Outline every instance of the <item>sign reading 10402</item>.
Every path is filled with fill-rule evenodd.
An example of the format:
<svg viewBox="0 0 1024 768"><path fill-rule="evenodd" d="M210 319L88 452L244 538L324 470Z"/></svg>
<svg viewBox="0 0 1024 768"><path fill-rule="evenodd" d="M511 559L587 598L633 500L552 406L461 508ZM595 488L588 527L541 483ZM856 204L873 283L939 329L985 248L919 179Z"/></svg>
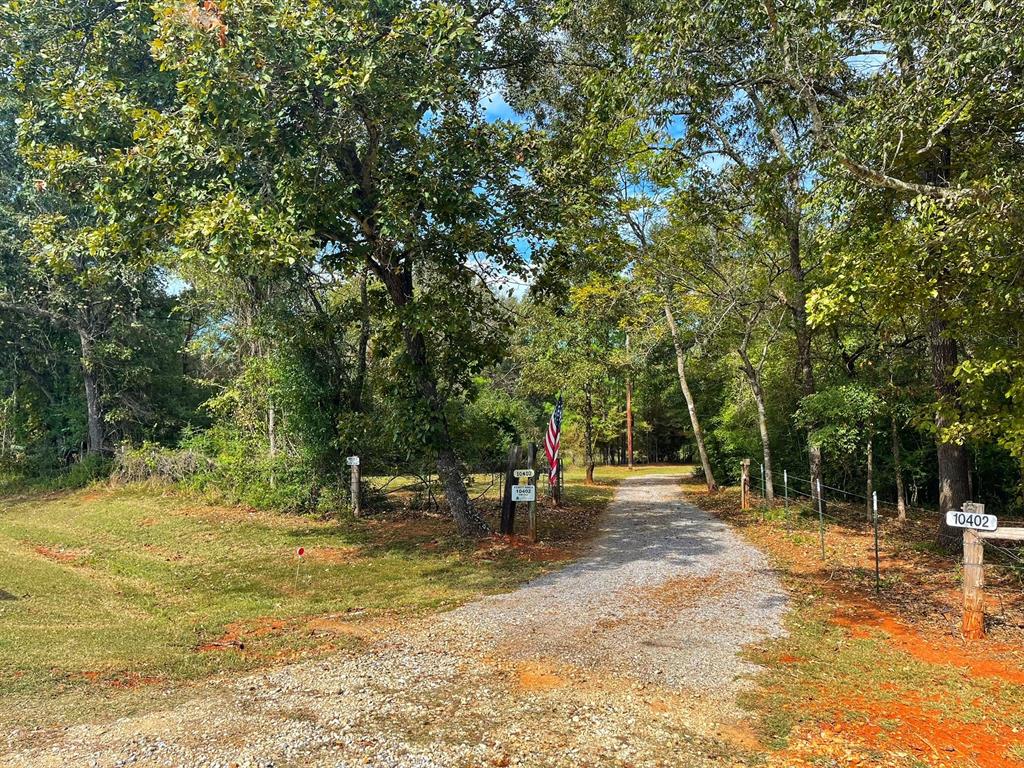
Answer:
<svg viewBox="0 0 1024 768"><path fill-rule="evenodd" d="M998 526L998 521L995 515L985 514L984 504L971 502L964 502L962 510L951 510L946 513L946 524L952 527L968 528L986 531L995 531Z"/></svg>

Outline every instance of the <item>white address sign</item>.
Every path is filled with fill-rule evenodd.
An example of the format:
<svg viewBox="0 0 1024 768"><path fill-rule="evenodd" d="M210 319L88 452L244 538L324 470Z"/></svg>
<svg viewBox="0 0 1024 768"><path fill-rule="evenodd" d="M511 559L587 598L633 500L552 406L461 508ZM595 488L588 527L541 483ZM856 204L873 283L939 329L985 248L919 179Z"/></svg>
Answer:
<svg viewBox="0 0 1024 768"><path fill-rule="evenodd" d="M533 485L511 485L512 493L512 502L531 502L536 500L536 487Z"/></svg>
<svg viewBox="0 0 1024 768"><path fill-rule="evenodd" d="M984 505L978 504L964 503L964 510L951 510L946 513L946 524L952 527L977 529L984 531L995 531L998 526L997 516L984 513Z"/></svg>
<svg viewBox="0 0 1024 768"><path fill-rule="evenodd" d="M527 468L528 469L515 469L513 472L513 476L516 478L532 478L535 474L535 470Z"/></svg>

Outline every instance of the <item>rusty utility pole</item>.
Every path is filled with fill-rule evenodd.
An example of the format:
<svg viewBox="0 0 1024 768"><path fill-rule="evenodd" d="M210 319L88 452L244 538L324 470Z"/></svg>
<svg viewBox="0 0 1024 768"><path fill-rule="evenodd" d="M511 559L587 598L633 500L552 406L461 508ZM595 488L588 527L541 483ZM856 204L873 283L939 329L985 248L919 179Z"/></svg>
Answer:
<svg viewBox="0 0 1024 768"><path fill-rule="evenodd" d="M633 471L634 465L633 432L632 393L632 383L630 375L627 372L626 381L626 416L627 458L628 468ZM628 333L625 339L626 350L628 359L630 347L630 338Z"/></svg>

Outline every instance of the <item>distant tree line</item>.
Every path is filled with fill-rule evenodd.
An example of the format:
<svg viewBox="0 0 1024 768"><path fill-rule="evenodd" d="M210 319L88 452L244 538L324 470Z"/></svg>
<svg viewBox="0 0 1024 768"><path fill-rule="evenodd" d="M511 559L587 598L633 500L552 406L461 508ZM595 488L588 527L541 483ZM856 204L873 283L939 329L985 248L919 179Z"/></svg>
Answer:
<svg viewBox="0 0 1024 768"><path fill-rule="evenodd" d="M805 471L812 497L818 480L880 492L897 502L956 508L968 497L1019 509L1024 448L1021 193L1024 170L1024 11L1018 3L799 3L669 0L562 2L181 2L76 0L68 3L8 3L0 16L0 455L12 472L42 476L85 459L100 467L121 445L193 452L210 479L252 502L312 510L337 500L345 454L365 455L370 473L415 467L436 473L461 532L483 530L463 483L467 468L499 465L509 444L539 438L557 395L567 399L566 451L592 474L599 461L625 461L625 387L634 392L636 457L693 460L711 488L734 478L740 457L758 457L772 495L783 468ZM489 106L507 102L514 111L495 119Z"/></svg>

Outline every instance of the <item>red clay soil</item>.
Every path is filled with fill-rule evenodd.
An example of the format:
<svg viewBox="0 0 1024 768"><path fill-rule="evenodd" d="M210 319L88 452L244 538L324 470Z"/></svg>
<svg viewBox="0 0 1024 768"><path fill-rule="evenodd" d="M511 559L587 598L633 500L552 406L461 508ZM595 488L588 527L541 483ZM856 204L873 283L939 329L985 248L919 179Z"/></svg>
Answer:
<svg viewBox="0 0 1024 768"><path fill-rule="evenodd" d="M287 626L287 622L283 619L263 618L252 621L240 621L229 624L222 635L215 640L199 645L196 650L200 652L220 651L236 649L244 651L246 642L273 634L284 630Z"/></svg>
<svg viewBox="0 0 1024 768"><path fill-rule="evenodd" d="M934 533L931 519L913 520L903 526L887 520L881 532L881 595L874 592L874 550L871 532L859 517L859 509L834 504L833 510L847 521L843 525L829 524L826 534L827 561L821 560L816 529L788 532L783 521L762 523L756 510L739 511L738 494L727 488L712 496L692 485L686 489L689 497L698 505L730 523L755 544L775 556L791 576L813 582L813 586L840 602L853 598L860 604L872 605L931 638L943 635L958 641L962 599L955 558L938 554L919 546L932 540ZM1024 593L1020 582L1000 568L986 569L986 595L989 638L984 641L985 652L1001 654L1000 647L1024 648Z"/></svg>
<svg viewBox="0 0 1024 768"><path fill-rule="evenodd" d="M72 563L86 557L91 554L91 550L87 549L66 549L62 548L56 549L44 546L36 546L34 549L35 552L50 560L63 563Z"/></svg>
<svg viewBox="0 0 1024 768"><path fill-rule="evenodd" d="M219 637L197 646L196 652L219 652L235 650L247 654L275 660L306 657L311 653L335 650L337 645L332 640L347 638L366 641L373 640L383 632L395 630L393 619L386 617L352 620L363 612L362 608L350 610L343 614L297 617L287 619L268 617L230 623ZM269 654L258 651L251 647L254 641L287 633L298 634L308 637L321 638L327 641L314 643L310 646L304 642L297 648L286 648Z"/></svg>
<svg viewBox="0 0 1024 768"><path fill-rule="evenodd" d="M693 501L727 520L755 544L771 553L790 578L791 589L832 605L830 620L856 638L872 637L922 663L962 673L963 678L1024 686L1024 648L1020 646L1021 627L1013 620L1022 602L1019 584L993 584L991 592L1001 600L990 612L1012 620L1000 622L985 640L966 642L959 636L959 591L952 559L913 548L913 541L927 541L927 526L891 530L883 547L882 574L891 578L878 596L873 589L873 549L871 536L852 526L830 526L827 536L828 562L822 562L814 532L792 536L776 524L759 522L752 513L741 513L732 494L709 495L690 491ZM1024 730L1004 707L987 707L985 701L967 702L968 713L953 712L939 683L929 694L892 686L878 695L852 687L815 691L800 706L802 724L790 735L786 748L769 756L768 764L774 768L798 768L828 765L856 768L891 766L929 766L933 768L1007 768L1024 765ZM798 667L806 660L787 654L778 661Z"/></svg>
<svg viewBox="0 0 1024 768"><path fill-rule="evenodd" d="M902 700L884 702L851 694L842 700L842 710L833 711L830 725L810 726L791 737L789 747L770 756L769 765L790 768L801 768L805 766L840 765L848 768L895 765L924 765L941 768L1019 768L1021 762L1010 755L1009 749L1024 745L1024 732L986 718L973 724L950 718L935 702L923 701L915 695L907 695ZM856 721L848 716L851 711L859 714Z"/></svg>
<svg viewBox="0 0 1024 768"><path fill-rule="evenodd" d="M789 737L787 748L772 754L767 764L775 768L810 768L829 764L846 768L880 768L884 766L928 766L935 768L1019 768L1023 763L1008 750L1016 747L1024 755L1024 730L1002 721L1005 710L987 714L984 700L971 702L979 717L952 714L944 704L945 695L940 691L925 695L889 684L877 697L854 690L821 689L800 707L810 719ZM875 637L926 664L961 670L966 675L1024 685L1024 671L1020 666L992 656L989 646L983 650L950 637L920 632L900 619L853 595L842 597L830 620L856 638ZM778 661L796 666L806 660L785 654Z"/></svg>
<svg viewBox="0 0 1024 768"><path fill-rule="evenodd" d="M527 691L543 691L555 689L566 685L567 681L541 662L524 662L517 667L517 683L520 688Z"/></svg>
<svg viewBox="0 0 1024 768"><path fill-rule="evenodd" d="M999 652L1010 653L1019 650L1005 644L987 643L983 646L984 652L979 654L979 646L975 643L966 644L945 636L924 635L897 618L865 602L851 600L832 616L833 623L847 628L854 637L869 637L874 630L882 630L887 634L889 643L917 659L930 664L954 666L970 672L973 676L996 678L1024 686L1024 669L993 656Z"/></svg>

